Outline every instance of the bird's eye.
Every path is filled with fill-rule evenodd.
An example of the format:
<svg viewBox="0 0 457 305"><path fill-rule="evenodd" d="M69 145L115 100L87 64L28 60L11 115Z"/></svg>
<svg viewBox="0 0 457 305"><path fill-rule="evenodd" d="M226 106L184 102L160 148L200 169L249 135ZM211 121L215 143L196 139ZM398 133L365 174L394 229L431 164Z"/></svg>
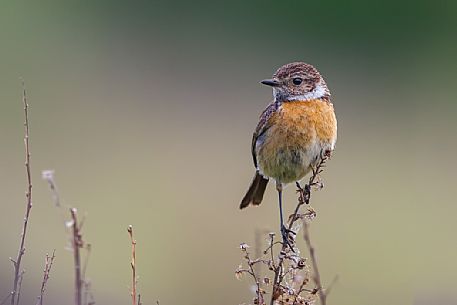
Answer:
<svg viewBox="0 0 457 305"><path fill-rule="evenodd" d="M300 85L303 81L303 79L301 78L296 77L298 78L293 78L292 83L293 81L293 84L297 86Z"/></svg>

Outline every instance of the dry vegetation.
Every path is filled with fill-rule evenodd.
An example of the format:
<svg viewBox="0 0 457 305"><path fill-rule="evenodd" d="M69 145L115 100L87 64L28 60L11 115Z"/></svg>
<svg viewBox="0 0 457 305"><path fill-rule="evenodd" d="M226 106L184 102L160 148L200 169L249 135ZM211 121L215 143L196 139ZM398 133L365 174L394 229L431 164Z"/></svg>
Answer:
<svg viewBox="0 0 457 305"><path fill-rule="evenodd" d="M14 271L13 287L11 293L3 299L1 304L6 303L10 299L11 305L15 305L19 304L23 278L25 271L21 267L22 260L26 250L25 245L30 214L32 207L32 187L31 172L30 157L29 134L29 124L28 107L26 91L24 81L22 81L23 93L23 98L22 98L24 109L24 128L25 164L27 180L27 187L25 195L26 199L26 209L22 228L21 232L20 243L16 259L9 258L13 265Z"/></svg>
<svg viewBox="0 0 457 305"><path fill-rule="evenodd" d="M319 298L321 305L327 305L326 299L331 287L324 289L322 284L318 267L316 251L311 241L309 230L309 224L316 216L316 211L309 206L312 189L322 189L323 185L319 176L331 154L323 154L320 159L308 182L303 188L297 183L298 202L293 214L288 218L287 227L289 231L288 243L276 239L275 233L268 233L267 246L260 256L253 258L249 250L249 246L244 243L240 245L244 261L234 273L239 280L246 274L251 277L255 285L255 296L252 304L261 305L271 304L292 305L304 304L309 305L314 304ZM302 256L296 242L301 228L303 232L303 237L309 251L309 259ZM308 206L305 212L300 212L300 208L304 205Z"/></svg>
<svg viewBox="0 0 457 305"><path fill-rule="evenodd" d="M86 276L86 272L89 260L91 249L91 245L83 240L82 228L84 223L84 218L79 222L76 208L68 208L70 219L64 222L69 234L69 244L67 248L73 253L74 262L73 266L74 270L74 305L91 305L95 304L94 298L91 289L91 282ZM25 196L26 200L25 214L20 237L18 253L15 259L9 258L13 265L13 277L12 290L0 300L0 305L6 305L9 301L11 305L20 305L21 290L25 272L22 268L22 263L26 250L26 240L29 220L31 215L32 205L32 189L29 136L29 109L24 82L22 82L23 87L24 123L24 130L25 162L27 185ZM51 271L56 255L55 249L51 255L46 254L42 280L36 305L43 305L47 285L50 278ZM42 178L46 180L50 189L54 203L57 208L62 209L60 198L54 176L54 171L50 170L46 170L42 172ZM130 225L129 231L132 242L132 268L134 276L136 271L135 262L135 243L133 237L133 230ZM134 298L138 302L133 305L141 305L140 296L135 293ZM135 279L132 290L136 292L136 281ZM81 250L85 250L85 255L82 255Z"/></svg>
<svg viewBox="0 0 457 305"><path fill-rule="evenodd" d="M138 278L136 272L136 240L134 239L133 226L131 225L130 224L127 230L129 234L131 242L131 263L132 275L132 279L131 283L132 283L131 291L132 305L141 305L141 295L137 292L137 288Z"/></svg>

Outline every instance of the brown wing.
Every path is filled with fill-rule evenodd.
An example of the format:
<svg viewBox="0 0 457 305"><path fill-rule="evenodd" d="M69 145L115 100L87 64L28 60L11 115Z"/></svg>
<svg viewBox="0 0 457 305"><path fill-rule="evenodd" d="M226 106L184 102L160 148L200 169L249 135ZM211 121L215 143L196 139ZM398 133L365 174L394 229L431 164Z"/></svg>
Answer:
<svg viewBox="0 0 457 305"><path fill-rule="evenodd" d="M256 144L256 143L259 137L267 131L271 124L269 118L270 120L271 115L277 110L278 106L275 102L271 102L267 107L262 113L258 124L254 132L251 145L251 151L253 159L254 164L257 169L258 166L257 161L256 150L255 152Z"/></svg>

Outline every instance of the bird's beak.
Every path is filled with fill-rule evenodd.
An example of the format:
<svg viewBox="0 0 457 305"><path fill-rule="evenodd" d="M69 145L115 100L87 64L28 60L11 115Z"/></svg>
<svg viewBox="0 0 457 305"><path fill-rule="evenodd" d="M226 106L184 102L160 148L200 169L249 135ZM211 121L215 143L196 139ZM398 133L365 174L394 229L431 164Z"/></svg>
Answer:
<svg viewBox="0 0 457 305"><path fill-rule="evenodd" d="M263 80L259 83L273 87L278 87L280 84L277 80L273 79L267 79Z"/></svg>

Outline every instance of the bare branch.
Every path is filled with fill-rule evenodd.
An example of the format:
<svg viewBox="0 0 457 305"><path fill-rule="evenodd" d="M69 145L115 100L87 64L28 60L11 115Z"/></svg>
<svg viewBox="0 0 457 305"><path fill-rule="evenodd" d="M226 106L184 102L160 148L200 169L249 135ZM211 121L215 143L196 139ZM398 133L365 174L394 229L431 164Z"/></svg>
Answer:
<svg viewBox="0 0 457 305"><path fill-rule="evenodd" d="M317 258L315 253L315 249L311 242L309 232L309 225L306 220L303 220L303 225L304 239L307 245L312 263L314 272L314 276L312 276L314 282L316 286L317 291L322 305L326 305L326 294L324 293L317 262Z"/></svg>
<svg viewBox="0 0 457 305"><path fill-rule="evenodd" d="M18 282L18 286L16 296L17 294L16 304L19 304L21 294L23 278L25 271L26 270L22 270L20 273Z"/></svg>
<svg viewBox="0 0 457 305"><path fill-rule="evenodd" d="M84 283L84 300L83 304L86 305L91 305L95 304L95 302L93 294L91 290L91 283L89 280L85 280Z"/></svg>
<svg viewBox="0 0 457 305"><path fill-rule="evenodd" d="M27 181L26 200L26 209L23 224L20 243L18 252L16 260L12 260L14 269L13 289L11 293L11 305L18 304L20 284L21 284L23 272L21 270L21 264L23 256L25 252L25 243L30 213L32 206L32 184L31 175L30 158L29 135L29 126L28 107L26 91L25 84L22 79L23 95L22 99L24 107L24 135L25 157L25 164Z"/></svg>
<svg viewBox="0 0 457 305"><path fill-rule="evenodd" d="M87 243L85 247L86 250L86 254L82 268L82 272L81 279L84 285L84 296L83 305L88 305L95 304L94 298L93 294L91 290L91 281L86 278L86 272L88 265L91 253L91 244ZM80 222L79 230L81 231L82 225L84 220Z"/></svg>
<svg viewBox="0 0 457 305"><path fill-rule="evenodd" d="M86 279L86 272L91 252L91 244L85 243L82 234L82 229L85 219L85 215L83 215L82 220L78 221L77 212L76 208L70 208L71 220L65 222L65 226L70 229L70 240L74 258L75 282L75 295L74 297L75 305L88 305L95 304L94 298L91 289L91 285L90 281ZM54 170L44 170L42 173L42 178L47 181L56 207L62 209L61 200L57 188L55 178L55 174ZM86 249L87 252L83 262L80 261L82 260L81 253L81 249Z"/></svg>
<svg viewBox="0 0 457 305"><path fill-rule="evenodd" d="M43 305L43 299L50 273L55 256L55 250L54 248L52 255L53 256L49 256L47 253L45 259L45 267L43 273L43 277L41 285L40 295L38 297L37 305Z"/></svg>
<svg viewBox="0 0 457 305"><path fill-rule="evenodd" d="M330 283L325 290L325 294L327 297L330 293L334 285L335 285L339 278L337 274Z"/></svg>
<svg viewBox="0 0 457 305"><path fill-rule="evenodd" d="M82 289L81 270L80 249L83 245L82 236L79 227L77 217L77 211L75 208L71 208L70 210L72 221L72 245L74 257L75 281L75 305L82 305Z"/></svg>
<svg viewBox="0 0 457 305"><path fill-rule="evenodd" d="M87 281L86 280L86 272L89 261L89 260L91 253L91 244L89 243L87 243L85 248L87 252L85 257L84 262L82 269L82 273L81 277L83 282ZM81 231L81 224L79 228Z"/></svg>
<svg viewBox="0 0 457 305"><path fill-rule="evenodd" d="M131 240L131 258L132 280L132 285L131 289L132 305L137 305L137 286L136 265L136 240L134 239L133 226L129 225L127 229L128 232ZM141 304L141 298L139 294L138 295L138 305Z"/></svg>
<svg viewBox="0 0 457 305"><path fill-rule="evenodd" d="M256 304L264 304L264 301L263 292L261 288L260 280L254 269L254 266L256 262L252 260L248 251L249 246L245 244L241 244L240 247L243 252L244 252L245 256L244 256L248 265L249 269L248 272L253 278L255 282L256 286L256 292L257 300Z"/></svg>

